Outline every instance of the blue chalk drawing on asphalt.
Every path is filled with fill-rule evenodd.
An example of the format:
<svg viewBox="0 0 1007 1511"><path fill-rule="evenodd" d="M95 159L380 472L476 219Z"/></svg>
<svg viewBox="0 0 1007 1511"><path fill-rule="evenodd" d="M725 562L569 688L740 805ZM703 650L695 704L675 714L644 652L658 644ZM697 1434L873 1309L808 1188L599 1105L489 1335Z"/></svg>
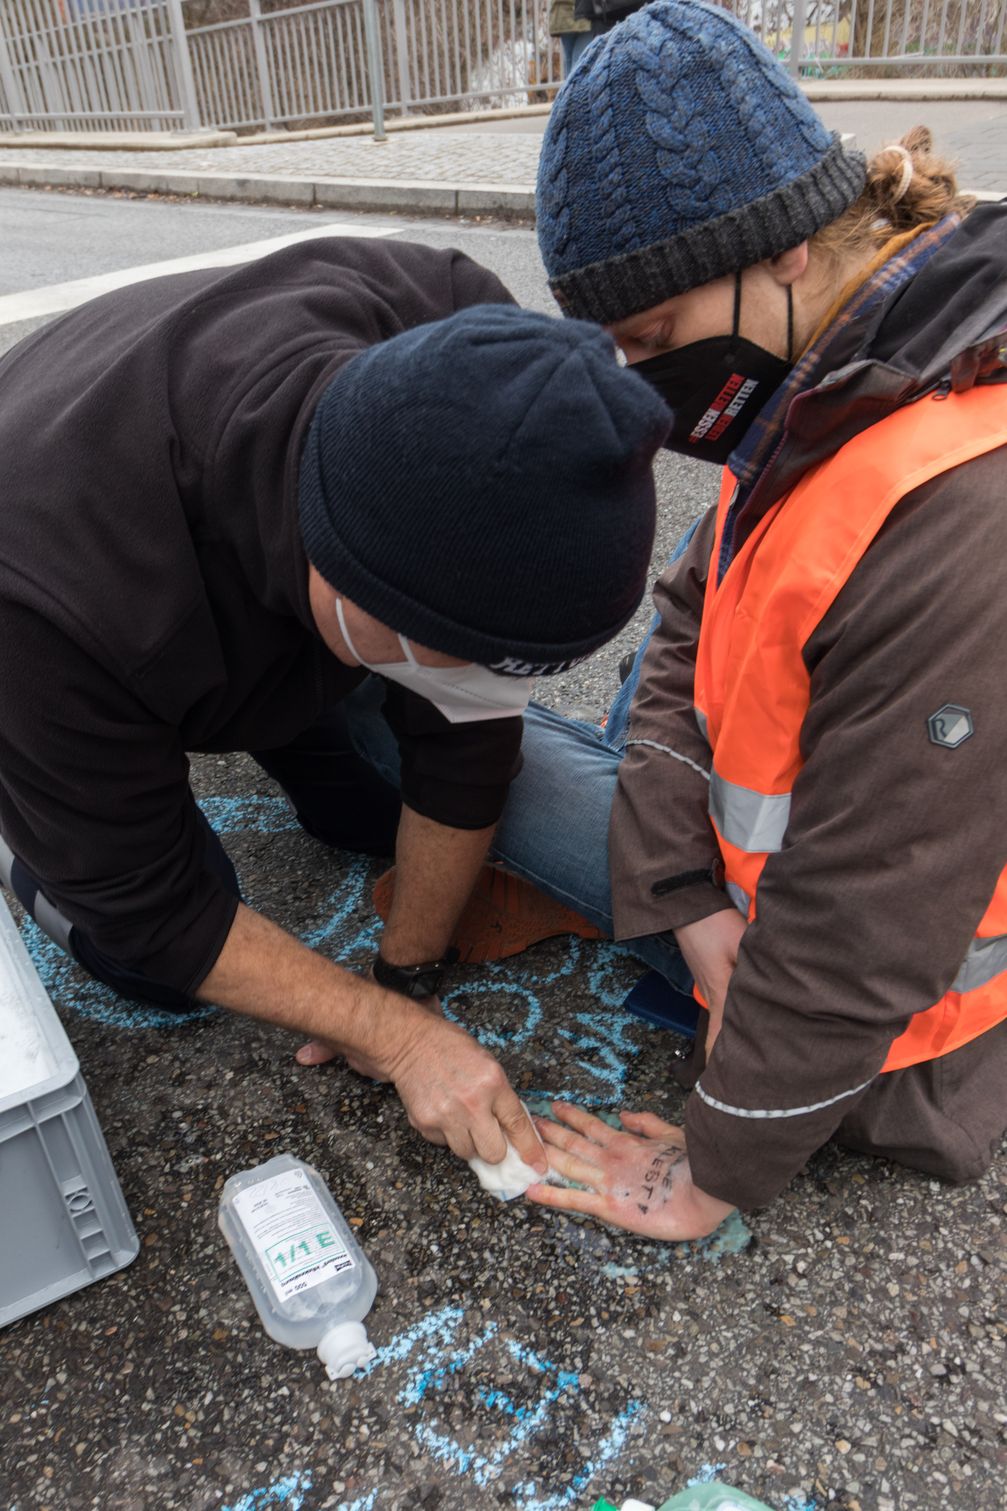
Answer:
<svg viewBox="0 0 1007 1511"><path fill-rule="evenodd" d="M210 1006L197 1006L191 1012L178 1013L127 1001L107 987L81 972L74 962L27 916L21 927L21 935L48 994L83 1017L120 1030L153 1029L171 1029L212 1016L217 1010Z"/></svg>
<svg viewBox="0 0 1007 1511"><path fill-rule="evenodd" d="M500 1338L496 1323L488 1323L467 1342L459 1336L464 1315L459 1308L446 1307L407 1329L379 1351L364 1375L417 1355L398 1400L418 1414L414 1429L418 1444L434 1458L481 1489L500 1479L513 1456L543 1427L558 1399L580 1393L579 1377L514 1340ZM487 965L477 981L457 985L442 999L447 1017L463 1023L489 1050L517 1050L531 1042L542 1021L542 993L582 968L586 972L591 1005L554 1032L571 1047L592 1088L575 1092L577 1102L603 1109L620 1101L631 1063L641 1050L639 1025L620 1010L626 987L621 975L626 952L619 946L570 938L557 962L537 970L528 960ZM540 1389L528 1404L516 1405L509 1392L484 1386L475 1391L474 1404L498 1416L508 1429L503 1439L485 1450L455 1440L436 1420L437 1395L447 1381L494 1344L525 1369ZM124 1002L108 989L88 978L28 919L22 933L48 992L83 1015L120 1030L176 1028L214 1014L210 1006L180 1015ZM317 909L317 920L301 934L304 942L342 963L354 963L374 951L382 927L370 903L371 863L357 858L344 864L337 884ZM647 1410L642 1402L630 1399L615 1414L591 1458L561 1491L554 1493L530 1480L512 1489L513 1502L524 1511L562 1511L577 1504L585 1488L621 1450L634 1420ZM298 827L282 798L250 797L205 799L202 805L217 834L274 834ZM250 1491L221 1511L301 1511L313 1481L304 1471ZM664 1268L684 1251L711 1257L745 1248L751 1237L736 1213L710 1238L693 1245L654 1245L645 1269ZM481 1016L498 1001L506 1014L504 1023L471 1022L459 1012L463 999L478 1003ZM570 1093L561 1087L542 1086L526 1093L526 1100L543 1106ZM341 1506L339 1511L372 1511L381 1493L376 1488ZM622 1267L608 1266L609 1279L622 1278ZM814 1511L812 1505L787 1510Z"/></svg>
<svg viewBox="0 0 1007 1511"><path fill-rule="evenodd" d="M312 1488L312 1476L305 1472L291 1475L278 1480L271 1485L255 1489L243 1495L236 1501L220 1509L220 1511L281 1511L301 1511L306 1493Z"/></svg>
<svg viewBox="0 0 1007 1511"><path fill-rule="evenodd" d="M513 1494L526 1511L560 1511L578 1500L582 1489L622 1450L631 1421L645 1409L642 1403L631 1400L616 1417L595 1453L564 1490L552 1495L540 1496L534 1481L518 1487Z"/></svg>
<svg viewBox="0 0 1007 1511"><path fill-rule="evenodd" d="M154 1029L171 1030L212 1016L217 1010L211 1006L196 1006L189 1012L175 1012L126 1001L109 988L80 972L70 958L27 917L20 932L48 993L70 1006L81 1016L120 1030ZM298 827L287 802L283 798L253 795L238 797L214 797L203 799L200 805L215 831L222 836L236 832L271 834Z"/></svg>
<svg viewBox="0 0 1007 1511"><path fill-rule="evenodd" d="M570 938L559 964L537 970L503 961L486 966L478 981L459 984L442 998L446 1016L465 1025L489 1051L518 1050L534 1037L542 1018L542 992L583 966L595 1006L577 1013L557 1034L572 1046L590 1085L576 1097L584 1105L601 1107L620 1099L629 1064L641 1049L632 1039L633 1021L619 1010L626 986L617 974L627 952L619 945L590 943ZM214 1015L215 1008L201 1005L184 1014L126 1001L100 983L84 976L71 961L31 920L24 921L22 935L48 992L84 1017L119 1030L174 1030ZM319 920L300 935L309 947L322 949L339 963L351 963L375 951L382 927L369 902L370 862L354 858L342 868L337 884L316 910ZM299 828L287 802L282 797L251 795L203 798L200 806L218 835L281 833ZM469 1022L456 1011L461 999L477 1000L480 1008L492 1009L496 1002L505 1010L505 1022ZM529 1090L528 1097L549 1100L565 1095L562 1087L545 1086Z"/></svg>
<svg viewBox="0 0 1007 1511"><path fill-rule="evenodd" d="M457 1306L447 1306L427 1316L392 1339L360 1373L369 1375L416 1355L396 1400L412 1416L424 1402L432 1415L436 1410L437 1395L451 1377L459 1374L494 1341L541 1386L537 1398L518 1407L508 1392L483 1386L476 1390L476 1401L510 1425L506 1436L485 1452L454 1438L436 1422L416 1413L413 1431L417 1441L430 1456L482 1489L500 1479L510 1458L547 1422L553 1406L562 1395L575 1396L582 1390L579 1373L565 1369L512 1338L499 1339L499 1326L491 1321L467 1339L461 1336L465 1313ZM646 1409L641 1401L629 1400L617 1414L592 1457L559 1494L543 1493L533 1481L519 1484L510 1492L515 1503L528 1511L554 1511L574 1504L584 1488L622 1447L631 1421Z"/></svg>
<svg viewBox="0 0 1007 1511"><path fill-rule="evenodd" d="M218 796L201 798L198 805L218 835L240 832L268 834L298 829L299 825L289 804L284 798L252 794L244 796L226 797Z"/></svg>

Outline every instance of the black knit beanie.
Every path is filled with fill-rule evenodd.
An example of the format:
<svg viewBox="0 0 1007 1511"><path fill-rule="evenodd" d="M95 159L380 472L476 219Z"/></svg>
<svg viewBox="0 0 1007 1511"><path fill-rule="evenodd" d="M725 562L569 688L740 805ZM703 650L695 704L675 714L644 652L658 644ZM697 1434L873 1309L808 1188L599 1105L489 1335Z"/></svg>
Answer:
<svg viewBox="0 0 1007 1511"><path fill-rule="evenodd" d="M383 623L424 646L505 672L546 675L588 655L618 633L637 608L647 582L655 525L655 498L650 462L667 434L671 414L649 384L618 364L611 339L594 325L555 319L506 305L474 306L441 321L397 335L349 360L324 390L305 443L299 482L300 523L307 556L327 582Z"/></svg>

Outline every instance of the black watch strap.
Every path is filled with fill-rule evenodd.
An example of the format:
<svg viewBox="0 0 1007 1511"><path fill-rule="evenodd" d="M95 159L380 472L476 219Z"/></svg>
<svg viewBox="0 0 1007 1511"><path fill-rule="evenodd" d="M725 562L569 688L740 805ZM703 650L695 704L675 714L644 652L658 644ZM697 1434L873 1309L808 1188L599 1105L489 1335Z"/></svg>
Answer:
<svg viewBox="0 0 1007 1511"><path fill-rule="evenodd" d="M372 965L372 973L376 982L386 989L414 1000L422 1000L439 994L445 971L458 960L458 951L450 948L440 960L415 965L403 966L391 964L378 953Z"/></svg>

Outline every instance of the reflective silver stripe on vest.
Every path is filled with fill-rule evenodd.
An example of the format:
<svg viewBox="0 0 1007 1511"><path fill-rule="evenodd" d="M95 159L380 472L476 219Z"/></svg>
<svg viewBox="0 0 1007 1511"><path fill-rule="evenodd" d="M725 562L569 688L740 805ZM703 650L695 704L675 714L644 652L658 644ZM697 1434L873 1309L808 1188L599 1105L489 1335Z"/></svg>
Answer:
<svg viewBox="0 0 1007 1511"><path fill-rule="evenodd" d="M633 746L650 748L661 752L686 765L709 782L711 778L708 771L689 757L668 746L652 740L639 738L631 738L626 740L626 748Z"/></svg>
<svg viewBox="0 0 1007 1511"><path fill-rule="evenodd" d="M951 986L951 990L964 994L987 984L1007 969L1007 935L974 940Z"/></svg>
<svg viewBox="0 0 1007 1511"><path fill-rule="evenodd" d="M694 710L696 720L701 733L709 746L710 743L708 728L708 719L704 712L697 706Z"/></svg>
<svg viewBox="0 0 1007 1511"><path fill-rule="evenodd" d="M751 900L748 894L739 885L732 881L726 881L725 888L731 900L740 913L747 919L751 904Z"/></svg>
<svg viewBox="0 0 1007 1511"><path fill-rule="evenodd" d="M721 1102L705 1091L700 1080L693 1089L706 1104L726 1114L745 1119L778 1119L802 1116L828 1108L838 1102L863 1091L871 1084L870 1080L849 1090L841 1092L829 1099L802 1107L783 1109L745 1109Z"/></svg>
<svg viewBox="0 0 1007 1511"><path fill-rule="evenodd" d="M729 844L748 853L776 852L780 850L789 821L791 801L790 793L776 795L766 794L726 781L715 770L711 776L709 812L720 833Z"/></svg>

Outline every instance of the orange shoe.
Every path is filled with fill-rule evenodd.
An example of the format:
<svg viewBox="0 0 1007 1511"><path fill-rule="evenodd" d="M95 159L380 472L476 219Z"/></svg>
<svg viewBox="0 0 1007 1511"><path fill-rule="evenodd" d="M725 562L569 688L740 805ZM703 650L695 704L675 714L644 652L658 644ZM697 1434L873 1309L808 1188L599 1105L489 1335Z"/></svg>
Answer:
<svg viewBox="0 0 1007 1511"><path fill-rule="evenodd" d="M486 864L480 873L458 924L453 942L461 963L474 963L498 960L519 954L537 942L563 934L573 934L586 939L599 939L607 937L574 911L546 896L531 884L509 873L500 864ZM379 878L373 889L373 906L382 920L387 920L394 892L395 872L394 866Z"/></svg>

